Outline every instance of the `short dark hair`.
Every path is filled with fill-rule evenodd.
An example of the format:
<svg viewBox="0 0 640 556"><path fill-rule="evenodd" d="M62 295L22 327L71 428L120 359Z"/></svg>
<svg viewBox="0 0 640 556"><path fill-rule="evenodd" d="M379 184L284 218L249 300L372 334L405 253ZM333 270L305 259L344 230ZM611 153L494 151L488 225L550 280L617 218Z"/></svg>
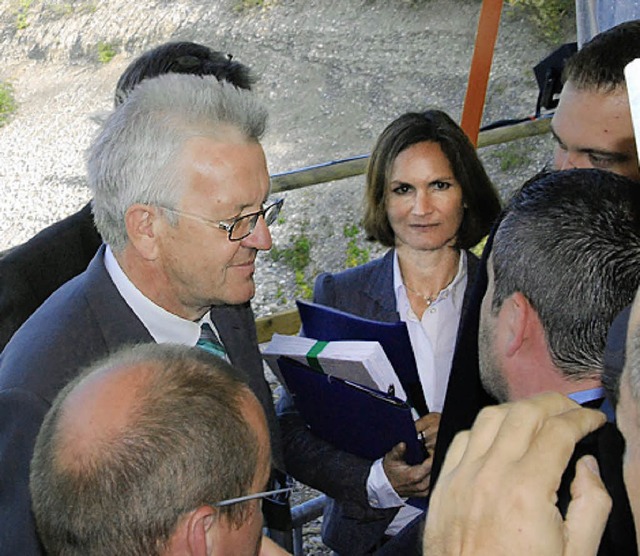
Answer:
<svg viewBox="0 0 640 556"><path fill-rule="evenodd" d="M250 90L256 80L248 66L233 60L232 54L226 54L196 43L183 41L165 43L144 53L134 60L124 71L117 83L114 102L116 107L120 105L129 93L143 80L169 73L200 75L213 75L220 81L226 81L238 88Z"/></svg>
<svg viewBox="0 0 640 556"><path fill-rule="evenodd" d="M564 81L570 81L572 85L579 89L598 90L605 92L611 92L620 86L625 87L624 67L633 60L640 57L640 19L622 23L595 36L567 61L563 74Z"/></svg>
<svg viewBox="0 0 640 556"><path fill-rule="evenodd" d="M394 161L401 152L415 144L426 141L438 143L450 163L456 180L461 184L463 201L466 207L461 225L457 234L456 246L465 250L478 243L488 232L494 220L500 212L500 199L485 170L477 154L476 150L462 130L447 114L439 110L429 110L421 113L406 113L388 125L379 137L370 158L366 175L366 182L364 228L369 238L378 241L387 247L395 246L394 233L389 222L385 207L386 193Z"/></svg>
<svg viewBox="0 0 640 556"><path fill-rule="evenodd" d="M44 421L36 442L31 468L30 488L39 535L48 553L64 555L97 555L120 554L145 556L159 554L170 537L181 515L202 505L247 494L254 480L258 459L258 439L243 417L242 405L250 391L229 364L201 349L174 345L147 344L125 349L96 364L63 389L54 402ZM60 425L69 393L91 373L138 365L149 371L144 390L122 432L96 445L71 469L60 461L60 455L68 445L69 436ZM241 504L219 509L237 527L246 517L247 506Z"/></svg>
<svg viewBox="0 0 640 556"><path fill-rule="evenodd" d="M497 312L507 297L518 291L525 296L539 315L553 362L569 378L586 378L599 377L603 369L603 357L608 329L618 312L632 301L640 282L640 189L637 183L625 177L597 169L579 169L540 174L526 183L510 201L495 236L492 251L494 278L492 310Z"/></svg>

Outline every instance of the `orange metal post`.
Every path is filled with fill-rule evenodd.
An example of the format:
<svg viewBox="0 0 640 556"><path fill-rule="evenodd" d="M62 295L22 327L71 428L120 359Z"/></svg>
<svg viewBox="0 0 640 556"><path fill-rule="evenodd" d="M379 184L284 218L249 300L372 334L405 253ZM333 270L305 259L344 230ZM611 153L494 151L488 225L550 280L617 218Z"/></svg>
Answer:
<svg viewBox="0 0 640 556"><path fill-rule="evenodd" d="M461 122L461 126L473 144L477 146L479 130L485 101L488 82L499 25L503 0L483 0L469 76Z"/></svg>

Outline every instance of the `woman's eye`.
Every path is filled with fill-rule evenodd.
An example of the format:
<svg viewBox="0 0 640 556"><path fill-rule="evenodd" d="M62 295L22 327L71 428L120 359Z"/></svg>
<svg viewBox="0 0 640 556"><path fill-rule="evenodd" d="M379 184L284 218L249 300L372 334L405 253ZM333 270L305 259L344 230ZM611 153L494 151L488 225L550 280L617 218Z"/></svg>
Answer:
<svg viewBox="0 0 640 556"><path fill-rule="evenodd" d="M397 194L405 194L409 192L412 188L413 187L408 184L400 184L395 187L394 187L392 191Z"/></svg>
<svg viewBox="0 0 640 556"><path fill-rule="evenodd" d="M451 185L451 184L447 182L441 181L436 181L431 184L432 187L437 190L445 190L452 186Z"/></svg>

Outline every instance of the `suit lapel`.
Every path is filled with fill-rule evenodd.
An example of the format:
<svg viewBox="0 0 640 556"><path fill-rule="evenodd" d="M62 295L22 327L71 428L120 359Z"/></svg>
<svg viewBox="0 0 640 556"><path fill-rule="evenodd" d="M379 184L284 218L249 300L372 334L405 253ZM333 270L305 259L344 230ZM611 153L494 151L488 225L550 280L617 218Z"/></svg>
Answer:
<svg viewBox="0 0 640 556"><path fill-rule="evenodd" d="M104 243L93 258L84 274L84 278L86 283L85 296L90 309L94 313L95 319L102 331L103 337L109 351L119 348L123 345L154 341L149 332L121 296L109 275L104 264L104 256L105 248Z"/></svg>
<svg viewBox="0 0 640 556"><path fill-rule="evenodd" d="M394 250L392 249L387 252L383 258L376 261L372 264L368 276L364 279L363 295L367 296L373 303L373 308L372 313L376 315L374 319L385 322L394 322L399 320L399 315L396 309L396 304L395 293L393 289L393 270Z"/></svg>

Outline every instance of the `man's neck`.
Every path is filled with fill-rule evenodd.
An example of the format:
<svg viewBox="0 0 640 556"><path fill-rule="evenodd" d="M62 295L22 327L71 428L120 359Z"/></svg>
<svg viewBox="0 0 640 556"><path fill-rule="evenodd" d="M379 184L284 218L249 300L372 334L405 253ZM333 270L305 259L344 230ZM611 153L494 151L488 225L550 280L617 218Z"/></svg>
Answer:
<svg viewBox="0 0 640 556"><path fill-rule="evenodd" d="M126 246L121 252L114 252L114 257L123 272L135 287L147 298L160 307L167 311L187 320L196 321L202 318L207 313L208 309L196 310L181 303L175 289L156 261L147 260L143 258L133 249Z"/></svg>

